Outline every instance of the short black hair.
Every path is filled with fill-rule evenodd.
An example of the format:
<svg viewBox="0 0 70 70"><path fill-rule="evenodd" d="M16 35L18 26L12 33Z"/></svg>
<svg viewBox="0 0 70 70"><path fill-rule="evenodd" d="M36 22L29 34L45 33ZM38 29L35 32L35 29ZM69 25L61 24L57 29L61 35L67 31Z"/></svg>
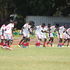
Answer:
<svg viewBox="0 0 70 70"><path fill-rule="evenodd" d="M45 26L45 23L42 23L43 26Z"/></svg>
<svg viewBox="0 0 70 70"><path fill-rule="evenodd" d="M48 27L52 26L50 25L52 24L48 24Z"/></svg>

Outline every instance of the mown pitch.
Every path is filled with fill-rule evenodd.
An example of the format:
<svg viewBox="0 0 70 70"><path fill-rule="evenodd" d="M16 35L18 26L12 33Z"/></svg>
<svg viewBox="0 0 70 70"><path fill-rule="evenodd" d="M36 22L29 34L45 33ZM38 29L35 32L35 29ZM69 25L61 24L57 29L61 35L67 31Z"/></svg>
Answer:
<svg viewBox="0 0 70 70"><path fill-rule="evenodd" d="M0 48L0 70L70 70L70 48L64 48L66 47L62 48L56 48L58 47L54 48L37 48L33 46L30 46L30 48L20 48L16 46L11 46L15 49L12 51L11 51L4 49Z"/></svg>

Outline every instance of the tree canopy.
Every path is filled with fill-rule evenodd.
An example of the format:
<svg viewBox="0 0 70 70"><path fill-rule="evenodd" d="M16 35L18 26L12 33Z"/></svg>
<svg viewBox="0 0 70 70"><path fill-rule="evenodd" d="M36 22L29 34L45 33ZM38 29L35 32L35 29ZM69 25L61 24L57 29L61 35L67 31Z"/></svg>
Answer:
<svg viewBox="0 0 70 70"><path fill-rule="evenodd" d="M17 14L25 17L30 15L35 16L70 16L70 1L68 0L0 0L0 20L3 22L8 19L9 15L13 13L16 13Z"/></svg>

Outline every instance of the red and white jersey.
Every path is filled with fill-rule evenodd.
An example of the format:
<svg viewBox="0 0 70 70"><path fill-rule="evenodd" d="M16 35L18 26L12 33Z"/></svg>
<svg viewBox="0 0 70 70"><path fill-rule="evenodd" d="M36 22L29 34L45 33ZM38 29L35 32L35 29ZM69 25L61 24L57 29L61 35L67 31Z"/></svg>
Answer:
<svg viewBox="0 0 70 70"><path fill-rule="evenodd" d="M64 26L60 26L62 27L59 27L59 34L62 34L65 30Z"/></svg>
<svg viewBox="0 0 70 70"><path fill-rule="evenodd" d="M41 27L41 25L35 27L38 28L36 30L36 34L45 34L45 32L43 33L42 31L47 31L48 27L47 26L43 27L45 28Z"/></svg>
<svg viewBox="0 0 70 70"><path fill-rule="evenodd" d="M55 29L56 29L55 26L51 26L50 28L50 32L53 33L54 33Z"/></svg>
<svg viewBox="0 0 70 70"><path fill-rule="evenodd" d="M41 31L41 25L37 26L36 27L36 35L38 32L38 35Z"/></svg>
<svg viewBox="0 0 70 70"><path fill-rule="evenodd" d="M32 27L27 23L23 26L23 33L29 33L29 29Z"/></svg>
<svg viewBox="0 0 70 70"><path fill-rule="evenodd" d="M12 34L12 29L14 28L14 24L13 23L9 23L6 27L6 28L5 34Z"/></svg>

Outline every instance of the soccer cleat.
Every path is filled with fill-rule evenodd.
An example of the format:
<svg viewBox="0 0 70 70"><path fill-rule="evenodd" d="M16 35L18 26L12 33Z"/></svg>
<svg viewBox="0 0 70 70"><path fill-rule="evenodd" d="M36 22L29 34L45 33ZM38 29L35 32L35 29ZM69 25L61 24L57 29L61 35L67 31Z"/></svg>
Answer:
<svg viewBox="0 0 70 70"><path fill-rule="evenodd" d="M38 48L40 48L40 46L35 46Z"/></svg>
<svg viewBox="0 0 70 70"><path fill-rule="evenodd" d="M3 46L3 48L7 48L7 46Z"/></svg>
<svg viewBox="0 0 70 70"><path fill-rule="evenodd" d="M37 46L35 47L38 47L40 46L40 41L39 41L38 42L37 41L35 45Z"/></svg>
<svg viewBox="0 0 70 70"><path fill-rule="evenodd" d="M49 43L50 42L47 42L47 47Z"/></svg>
<svg viewBox="0 0 70 70"><path fill-rule="evenodd" d="M56 46L59 47L60 47L60 45Z"/></svg>
<svg viewBox="0 0 70 70"><path fill-rule="evenodd" d="M28 48L25 46L23 46L23 48Z"/></svg>

